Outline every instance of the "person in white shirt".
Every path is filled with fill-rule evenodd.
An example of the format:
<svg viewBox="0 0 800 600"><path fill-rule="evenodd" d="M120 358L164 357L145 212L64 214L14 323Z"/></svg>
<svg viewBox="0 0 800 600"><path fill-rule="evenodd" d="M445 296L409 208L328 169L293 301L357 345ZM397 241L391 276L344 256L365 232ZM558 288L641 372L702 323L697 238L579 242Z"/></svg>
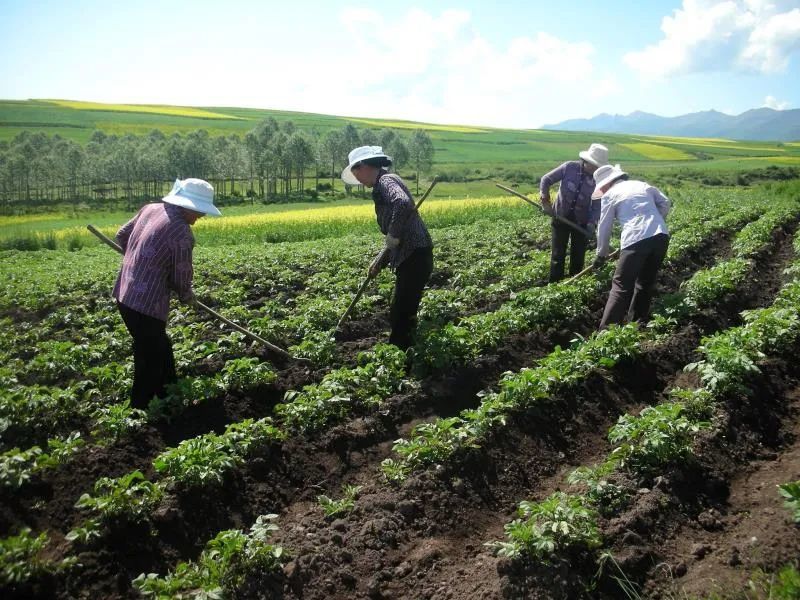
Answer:
<svg viewBox="0 0 800 600"><path fill-rule="evenodd" d="M609 245L615 218L621 225L620 255L613 278L611 290L600 325L601 330L612 324L621 324L632 309L632 320L643 322L648 318L653 291L658 272L666 255L669 243L669 232L665 221L670 209L670 201L661 191L643 181L631 180L619 165L606 165L597 169L594 174L596 184L593 196L601 198L601 212L597 233L597 256L593 264L597 268L605 264L609 253Z"/></svg>

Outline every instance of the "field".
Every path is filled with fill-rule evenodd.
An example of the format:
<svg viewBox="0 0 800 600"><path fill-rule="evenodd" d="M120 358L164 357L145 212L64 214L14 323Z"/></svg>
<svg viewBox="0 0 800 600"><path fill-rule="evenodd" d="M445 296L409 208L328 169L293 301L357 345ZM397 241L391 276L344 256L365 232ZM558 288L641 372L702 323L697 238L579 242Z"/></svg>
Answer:
<svg viewBox="0 0 800 600"><path fill-rule="evenodd" d="M612 265L571 283L548 284L550 223L525 205L507 198L433 200L421 209L434 237L435 270L423 300L412 368L397 349L386 344L393 275L382 272L340 332L332 329L358 287L379 242L370 201L358 199L324 207L300 206L231 209L222 220L203 219L196 227L195 286L199 299L309 363L286 361L203 314L174 303L169 326L181 379L168 398L138 412L126 403L132 372L129 338L109 296L120 258L82 231L88 220L112 234L128 214L1 217L0 228L57 239L53 250L0 250L0 589L4 598L643 598L791 598L800 590L800 483L800 374L796 359L800 336L800 185L794 181L737 187L682 186L666 189L673 202L670 248L650 323L595 331L609 290ZM723 140L623 140L629 153L690 152L691 144L734 147ZM546 132L508 132L534 152L550 153ZM432 135L491 136L496 132L431 131ZM248 120L249 110L205 109ZM576 135L570 153L589 139Z"/></svg>
<svg viewBox="0 0 800 600"><path fill-rule="evenodd" d="M144 135L157 128L167 135L205 129L212 136L247 133L262 119L273 117L280 122L290 120L306 131L314 130L322 134L333 129L340 129L349 122L359 127L388 128L404 131L416 128L425 128L434 141L436 172L463 174L467 169L472 179L489 178L501 168L524 168L542 174L563 160L573 159L592 142L602 142L608 146L613 160L646 175L674 168L729 171L773 165L800 166L800 148L795 144L722 140L534 130L514 130L455 125L442 125L269 110L222 107L187 107L136 105L118 105L59 100L0 101L0 141L9 140L22 131L42 132L86 143L95 129L118 135L129 133ZM477 186L483 196L488 192L485 187ZM466 193L477 195L471 188Z"/></svg>

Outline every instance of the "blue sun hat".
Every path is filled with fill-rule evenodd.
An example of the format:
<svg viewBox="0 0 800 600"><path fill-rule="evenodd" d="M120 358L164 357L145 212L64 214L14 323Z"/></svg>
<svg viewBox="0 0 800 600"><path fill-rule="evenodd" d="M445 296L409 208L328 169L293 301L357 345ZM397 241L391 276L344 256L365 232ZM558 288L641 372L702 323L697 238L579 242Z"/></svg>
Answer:
<svg viewBox="0 0 800 600"><path fill-rule="evenodd" d="M163 197L164 202L185 208L192 211L213 216L220 216L222 212L213 204L214 196L214 188L207 181L196 178L188 178L183 180L177 179L167 196Z"/></svg>

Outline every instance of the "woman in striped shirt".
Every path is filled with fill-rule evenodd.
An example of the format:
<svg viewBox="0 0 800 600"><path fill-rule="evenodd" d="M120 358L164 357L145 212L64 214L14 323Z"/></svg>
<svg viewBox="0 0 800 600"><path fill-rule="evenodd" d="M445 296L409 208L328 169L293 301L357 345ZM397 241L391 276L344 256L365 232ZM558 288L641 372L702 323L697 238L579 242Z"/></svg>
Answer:
<svg viewBox="0 0 800 600"><path fill-rule="evenodd" d="M421 301L423 289L429 279L433 269L432 241L427 229L416 209L410 192L400 177L386 170L392 163L391 158L384 154L380 146L364 146L355 149L349 153L349 163L342 173L342 180L349 185L363 185L373 188L372 193L379 229L384 234L388 257L382 262L375 261L370 267L369 274L374 277L388 264L395 272L396 278L394 294L390 312L391 334L388 342L404 350L413 345L417 319L417 312Z"/></svg>
<svg viewBox="0 0 800 600"><path fill-rule="evenodd" d="M123 264L113 291L122 318L133 339L134 365L134 379L131 394L131 406L146 409L153 397L166 397L166 385L177 381L171 341L165 332L171 292L175 292L181 301L188 303L193 302L192 281L193 276L192 255L194 240L190 227L204 214L221 215L213 203L213 186L200 179L176 180L171 192L159 203L147 204L117 232L116 239L124 251Z"/></svg>

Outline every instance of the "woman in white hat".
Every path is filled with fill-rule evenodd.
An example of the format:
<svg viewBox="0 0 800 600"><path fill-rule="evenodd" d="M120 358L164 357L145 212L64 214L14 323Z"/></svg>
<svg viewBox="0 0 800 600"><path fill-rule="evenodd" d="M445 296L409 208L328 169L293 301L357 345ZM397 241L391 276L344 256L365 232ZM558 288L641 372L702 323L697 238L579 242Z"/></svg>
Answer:
<svg viewBox="0 0 800 600"><path fill-rule="evenodd" d="M416 210L411 193L400 177L386 170L392 163L391 158L384 154L380 146L363 146L350 151L348 158L348 164L341 173L342 180L349 185L364 185L371 188L379 229L385 236L385 245L389 251L387 260L383 263L373 262L369 270L371 276L376 276L388 263L397 275L390 313L391 334L388 342L404 350L412 346L422 292L433 270L432 240L424 223Z"/></svg>
<svg viewBox="0 0 800 600"><path fill-rule="evenodd" d="M593 175L596 169L608 163L608 149L600 144L591 144L588 150L579 152L580 160L566 162L544 175L540 181L540 199L546 212L568 219L593 234L600 216L600 202L591 200L595 185ZM575 275L583 269L588 238L572 228L554 219L552 225L551 263L549 281L554 282L564 278L564 266L568 243L570 246L570 275ZM555 204L551 206L549 189L557 182L561 182Z"/></svg>
<svg viewBox="0 0 800 600"><path fill-rule="evenodd" d="M147 204L117 232L116 239L124 251L123 263L113 293L121 316L133 339L134 365L134 379L131 394L131 406L146 409L154 396L162 398L166 395L166 385L177 380L171 342L165 331L169 310L170 292L175 292L182 302L193 301L192 282L193 275L192 256L194 238L190 228L198 219L207 214L218 216L222 213L213 204L214 191L212 186L204 180L191 178L176 181L170 193L163 198L163 202Z"/></svg>
<svg viewBox="0 0 800 600"><path fill-rule="evenodd" d="M615 219L621 223L620 257L617 263L612 283L612 288L605 308L600 327L622 323L631 309L633 320L643 322L647 321L655 281L669 245L669 232L665 221L670 209L670 201L660 190L642 181L630 180L627 174L618 166L607 165L597 169L594 175L596 182L595 197L603 197L597 237L597 257L593 263L595 267L601 266L607 261L610 239Z"/></svg>

